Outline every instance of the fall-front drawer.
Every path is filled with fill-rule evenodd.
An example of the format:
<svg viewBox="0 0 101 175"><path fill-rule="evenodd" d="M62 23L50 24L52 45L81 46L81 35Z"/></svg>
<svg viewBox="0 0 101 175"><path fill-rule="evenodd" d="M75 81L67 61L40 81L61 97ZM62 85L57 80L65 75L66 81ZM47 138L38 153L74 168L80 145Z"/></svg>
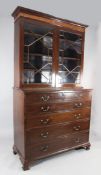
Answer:
<svg viewBox="0 0 101 175"><path fill-rule="evenodd" d="M27 136L28 140L29 141L26 143L30 144L29 143L31 144L41 142L45 140L49 141L52 140L53 142L53 138L55 140L62 135L65 135L66 134L79 132L84 130L88 130L89 128L89 119L85 119L87 120L82 120L74 122L66 123L55 125L50 126L46 127L34 128L30 130L26 131Z"/></svg>
<svg viewBox="0 0 101 175"><path fill-rule="evenodd" d="M66 112L60 112L48 114L47 113L45 114L39 115L37 116L32 113L26 115L26 129L30 129L34 127L40 127L45 126L61 123L67 122L74 121L81 119L91 118L90 117L90 108L83 108L85 109L74 110Z"/></svg>
<svg viewBox="0 0 101 175"><path fill-rule="evenodd" d="M37 159L42 157L46 157L46 156L54 154L59 152L63 152L64 149L64 151L74 147L74 148L81 145L86 144L88 143L89 137L89 132L83 132L85 133L81 133L77 134L79 133L76 134L66 135L62 137L59 137L61 138L57 141L53 140L55 141L49 142L44 142L40 144L39 144L29 147L30 149L31 154L30 157L31 155L31 160Z"/></svg>
<svg viewBox="0 0 101 175"><path fill-rule="evenodd" d="M53 102L55 103L40 104L42 103L36 104L32 105L34 104L25 105L25 111L26 113L33 112L34 115L41 113L42 115L42 113L46 113L58 111L69 110L78 109L88 107L90 107L91 103L91 101L81 101L77 100L79 101L75 100L77 101L66 102L58 103Z"/></svg>
<svg viewBox="0 0 101 175"><path fill-rule="evenodd" d="M80 99L87 100L87 99L90 100L91 98L91 93L89 91L85 91L81 90L83 91L78 91L64 92L66 91L62 92L57 92L57 91L53 93L51 92L47 93L43 92L39 93L38 92L36 93L30 92L32 93L27 93L25 97L26 101L26 104L30 104L31 102L31 104L35 103L39 103L39 102L43 103L50 102L58 101L62 102L64 100L66 101L78 99L82 100Z"/></svg>

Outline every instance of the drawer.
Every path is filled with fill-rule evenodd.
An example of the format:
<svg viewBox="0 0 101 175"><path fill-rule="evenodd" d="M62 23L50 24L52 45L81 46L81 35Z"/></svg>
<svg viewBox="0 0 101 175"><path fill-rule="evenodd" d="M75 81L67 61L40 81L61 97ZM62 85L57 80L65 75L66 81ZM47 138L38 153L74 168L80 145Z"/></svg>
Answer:
<svg viewBox="0 0 101 175"><path fill-rule="evenodd" d="M66 91L62 92L57 92L57 91L53 93L52 92L50 93L36 93L30 92L32 93L27 93L25 97L26 101L25 99L26 104L41 103L54 102L54 100L57 101L62 102L63 100L68 101L68 100L81 99L85 100L90 99L91 99L91 93L88 91L79 91L65 92Z"/></svg>
<svg viewBox="0 0 101 175"><path fill-rule="evenodd" d="M28 113L32 113L33 111L33 115L42 114L53 112L62 111L67 111L77 109L88 107L90 107L91 103L91 101L81 101L75 100L77 101L65 102L59 103L55 103L39 104L30 104L25 106L25 114Z"/></svg>
<svg viewBox="0 0 101 175"><path fill-rule="evenodd" d="M25 132L27 132L28 144L30 143L31 144L46 141L44 140L48 141L52 140L53 143L53 139L55 140L62 135L63 135L67 134L66 135L70 133L74 133L79 132L85 130L89 130L89 125L90 123L88 119L85 120L68 123L60 124L46 127L36 128L32 129L28 131Z"/></svg>
<svg viewBox="0 0 101 175"><path fill-rule="evenodd" d="M33 128L34 127L38 127L47 126L55 124L67 122L74 121L82 119L90 118L90 108L84 108L86 109L82 109L70 111L62 113L63 112L58 113L44 114L36 116L32 113L31 113L27 115L26 116L27 120L26 118L26 128L29 129Z"/></svg>
<svg viewBox="0 0 101 175"><path fill-rule="evenodd" d="M78 146L80 146L84 144L87 144L89 141L89 132L85 132L83 133L75 134L67 135L66 137L66 135L62 137L56 141L52 142L54 141L50 142L44 142L44 143L32 146L30 150L31 154L31 160L32 160L44 157L60 152L67 150L74 147L74 148Z"/></svg>

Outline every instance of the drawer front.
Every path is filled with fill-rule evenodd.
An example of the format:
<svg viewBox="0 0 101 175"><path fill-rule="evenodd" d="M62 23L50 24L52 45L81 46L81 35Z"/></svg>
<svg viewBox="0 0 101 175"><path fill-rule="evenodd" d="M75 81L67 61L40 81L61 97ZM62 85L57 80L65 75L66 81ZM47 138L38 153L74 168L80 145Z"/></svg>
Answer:
<svg viewBox="0 0 101 175"><path fill-rule="evenodd" d="M78 100L69 102L62 103L64 102L60 103L55 103L39 104L30 104L25 106L25 112L28 113L32 113L32 111L34 115L36 115L40 113L41 114L43 114L53 112L70 110L79 109L87 107L90 107L91 103L91 101L76 101Z"/></svg>
<svg viewBox="0 0 101 175"><path fill-rule="evenodd" d="M49 93L30 93L26 94L25 98L26 100L26 104L41 103L53 102L55 101L53 100L58 101L62 102L63 100L65 101L79 99L87 100L91 99L91 93L88 91L81 91L67 92L63 91L65 92L57 92L51 93L53 92Z"/></svg>
<svg viewBox="0 0 101 175"><path fill-rule="evenodd" d="M90 123L88 119L87 120L83 120L75 122L67 123L56 125L46 127L36 128L35 128L31 130L27 131L28 144L31 144L46 141L44 140L49 141L55 139L55 140L62 135L65 135L66 134L79 132L85 130L89 130L89 123Z"/></svg>
<svg viewBox="0 0 101 175"><path fill-rule="evenodd" d="M67 150L74 147L74 148L81 145L85 144L89 142L89 134L88 132L84 132L86 133L73 134L66 136L65 134L65 136L60 138L58 141L50 142L45 142L41 144L35 145L37 146L32 146L30 150L31 154L31 160L37 159L43 157L47 157L45 156L51 155L56 153L61 152L67 149Z"/></svg>
<svg viewBox="0 0 101 175"><path fill-rule="evenodd" d="M59 112L61 113L44 114L37 116L36 116L32 113L31 113L26 116L27 117L26 121L27 119L26 124L26 129L30 129L34 127L38 127L47 126L55 124L67 122L74 121L82 119L90 118L90 108L84 108L86 109L75 110L63 113Z"/></svg>

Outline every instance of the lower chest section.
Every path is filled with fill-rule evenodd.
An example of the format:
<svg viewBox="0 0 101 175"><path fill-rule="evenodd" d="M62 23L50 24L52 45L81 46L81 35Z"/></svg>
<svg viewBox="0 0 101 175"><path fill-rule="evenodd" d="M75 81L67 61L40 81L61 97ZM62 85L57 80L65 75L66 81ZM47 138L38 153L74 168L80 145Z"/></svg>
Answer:
<svg viewBox="0 0 101 175"><path fill-rule="evenodd" d="M50 92L42 93L44 92L38 93L27 93L25 96L25 107L24 111L25 123L25 128L26 146L28 155L32 160L34 159L38 159L42 157L46 157L50 155L80 146L89 143L89 134L90 122L91 100L91 92L89 91L85 91L81 90L83 91L63 92L56 92L52 93Z"/></svg>

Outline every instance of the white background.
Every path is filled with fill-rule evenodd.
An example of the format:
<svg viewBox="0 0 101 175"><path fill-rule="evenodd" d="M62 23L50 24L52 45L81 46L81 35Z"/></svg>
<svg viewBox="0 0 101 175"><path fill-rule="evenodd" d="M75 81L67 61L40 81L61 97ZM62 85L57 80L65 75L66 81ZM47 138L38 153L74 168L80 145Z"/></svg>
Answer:
<svg viewBox="0 0 101 175"><path fill-rule="evenodd" d="M64 18L78 22L85 23L91 26L86 30L85 47L85 60L84 67L83 86L89 88L93 88L92 108L91 129L91 136L92 147L91 151L86 153L83 151L73 152L67 153L57 157L58 158L50 159L40 164L31 169L27 174L31 174L32 173L40 175L47 174L58 174L64 172L64 175L69 171L72 174L76 174L79 164L77 164L77 160L80 164L83 155L85 159L83 163L85 164L87 158L87 165L84 174L86 170L91 174L89 167L95 164L95 172L97 175L101 174L101 170L97 174L96 171L99 171L99 163L97 160L99 155L99 144L101 140L101 109L100 105L101 93L101 49L101 11L100 6L101 8L100 0L84 0L86 1L79 0L73 1L75 0L46 0L42 1L38 0L11 0L7 1L7 0L0 1L0 155L2 155L0 161L0 165L2 168L2 175L10 174L15 172L19 175L23 173L21 169L21 165L19 162L18 157L15 158L12 153L13 137L13 92L12 90L13 86L14 48L14 22L11 14L15 8L19 5L46 13L63 18ZM89 162L94 158L95 158L95 162ZM63 167L60 168L58 165L62 166L61 163L63 163ZM71 166L75 168L71 170ZM76 165L74 164L76 160ZM76 173L74 173L75 171L76 168ZM97 161L97 165L96 165L96 161Z"/></svg>

